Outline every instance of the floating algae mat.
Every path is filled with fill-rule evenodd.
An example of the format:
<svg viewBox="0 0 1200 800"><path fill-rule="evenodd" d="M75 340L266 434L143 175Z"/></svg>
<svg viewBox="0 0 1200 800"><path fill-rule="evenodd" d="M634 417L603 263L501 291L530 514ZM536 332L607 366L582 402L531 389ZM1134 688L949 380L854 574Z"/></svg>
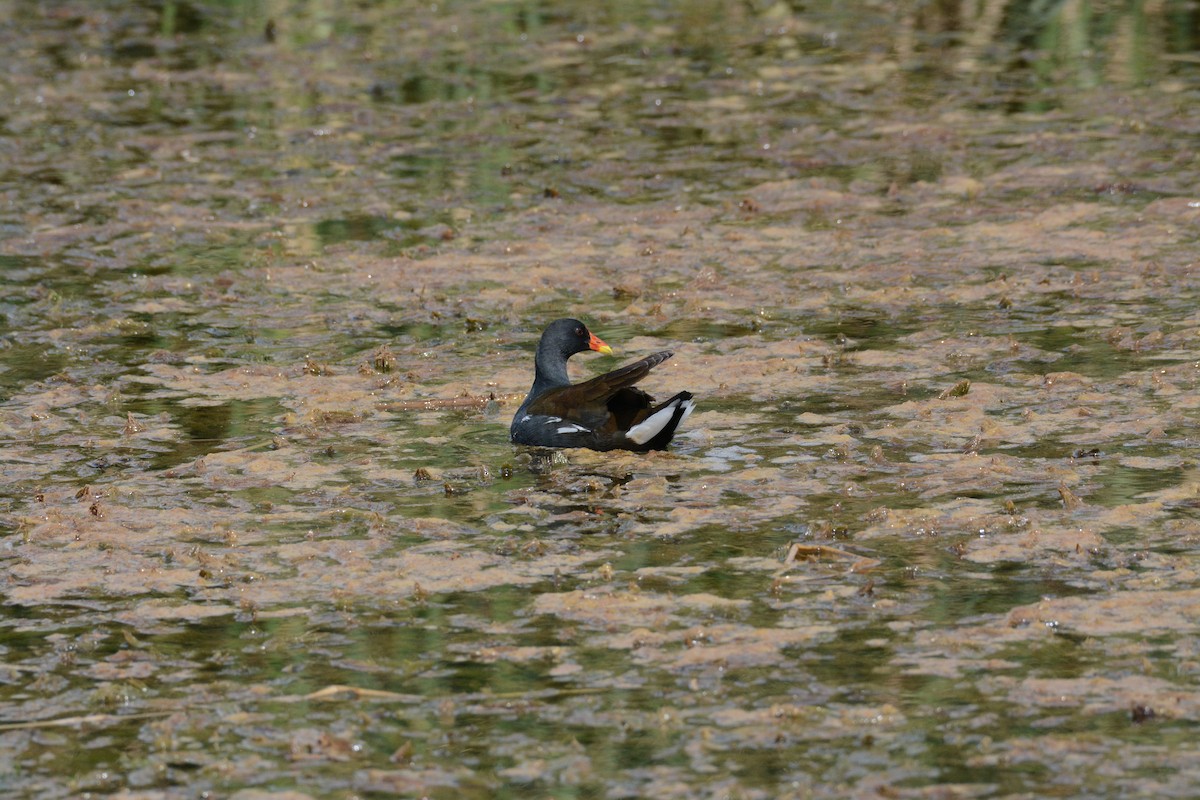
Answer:
<svg viewBox="0 0 1200 800"><path fill-rule="evenodd" d="M1199 64L1193 10L1184 4L967 8L661 2L641 5L365 2L343 11L307 2L5 5L0 196L0 792L7 797L494 798L1195 797L1200 791L1200 303ZM698 406L666 453L525 452L508 443L508 421L532 381L533 348L546 322L577 316L617 351L571 359L577 381L666 348L676 352L640 385L654 395L693 391Z"/></svg>

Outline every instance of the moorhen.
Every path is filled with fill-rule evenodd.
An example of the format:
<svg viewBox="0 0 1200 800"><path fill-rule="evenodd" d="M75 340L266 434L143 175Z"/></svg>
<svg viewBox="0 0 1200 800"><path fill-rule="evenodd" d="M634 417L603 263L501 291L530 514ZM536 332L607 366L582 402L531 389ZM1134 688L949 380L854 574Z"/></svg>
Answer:
<svg viewBox="0 0 1200 800"><path fill-rule="evenodd" d="M613 350L576 319L559 319L548 326L540 338L535 359L535 377L531 390L517 411L510 428L510 440L516 444L563 448L580 447L603 451L621 449L642 452L665 449L678 427L693 410L692 394L685 391L658 405L653 405L653 397L632 386L645 377L651 369L672 356L672 351L659 352L616 370L574 385L570 383L566 363L573 354L590 350L610 355Z"/></svg>

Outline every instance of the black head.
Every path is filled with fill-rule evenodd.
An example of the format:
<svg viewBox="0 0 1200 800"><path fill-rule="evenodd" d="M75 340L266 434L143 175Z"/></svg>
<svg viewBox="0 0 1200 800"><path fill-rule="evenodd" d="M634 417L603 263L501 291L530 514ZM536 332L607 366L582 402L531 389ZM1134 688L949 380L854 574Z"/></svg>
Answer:
<svg viewBox="0 0 1200 800"><path fill-rule="evenodd" d="M538 347L539 353L553 353L565 359L576 353L593 350L606 354L612 354L611 348L588 330L585 324L576 319L564 318L552 322L543 333Z"/></svg>

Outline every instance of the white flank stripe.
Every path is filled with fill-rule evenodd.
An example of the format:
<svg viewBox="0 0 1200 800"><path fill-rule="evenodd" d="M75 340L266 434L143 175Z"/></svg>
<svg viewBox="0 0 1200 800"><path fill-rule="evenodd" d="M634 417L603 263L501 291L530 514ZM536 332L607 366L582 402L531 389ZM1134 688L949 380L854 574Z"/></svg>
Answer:
<svg viewBox="0 0 1200 800"><path fill-rule="evenodd" d="M571 424L557 428L557 433L562 434L577 433L590 432L590 429L576 424Z"/></svg>
<svg viewBox="0 0 1200 800"><path fill-rule="evenodd" d="M626 435L631 440L640 445L646 443L661 431L671 420L678 406L677 402L661 409L637 425L630 428Z"/></svg>

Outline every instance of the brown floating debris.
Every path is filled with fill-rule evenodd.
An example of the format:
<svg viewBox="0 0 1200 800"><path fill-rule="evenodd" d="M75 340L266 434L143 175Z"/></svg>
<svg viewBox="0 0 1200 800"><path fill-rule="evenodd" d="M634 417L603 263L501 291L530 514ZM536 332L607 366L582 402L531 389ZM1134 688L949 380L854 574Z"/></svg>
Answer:
<svg viewBox="0 0 1200 800"><path fill-rule="evenodd" d="M326 365L320 363L311 358L306 359L302 370L304 374L319 376L328 376L333 374L332 370Z"/></svg>
<svg viewBox="0 0 1200 800"><path fill-rule="evenodd" d="M783 561L784 566L789 566L799 561L839 560L852 562L852 569L856 572L862 572L880 564L879 559L865 558L849 551L824 545L810 545L793 541Z"/></svg>
<svg viewBox="0 0 1200 800"><path fill-rule="evenodd" d="M408 695L382 690L335 684L305 695L299 698L306 701L321 700L359 699L378 699L408 702L418 702L421 698L415 695Z"/></svg>
<svg viewBox="0 0 1200 800"><path fill-rule="evenodd" d="M413 751L412 740L406 740L402 745L393 752L389 759L392 763L408 765L412 759Z"/></svg>
<svg viewBox="0 0 1200 800"><path fill-rule="evenodd" d="M1063 505L1066 510L1074 510L1078 508L1082 505L1081 499L1076 495L1064 484L1059 484L1058 489Z"/></svg>
<svg viewBox="0 0 1200 800"><path fill-rule="evenodd" d="M336 425L357 423L362 421L363 415L351 411L339 410L326 410L316 409L311 411L308 417L310 422L315 424Z"/></svg>
<svg viewBox="0 0 1200 800"><path fill-rule="evenodd" d="M59 727L103 726L110 724L122 724L128 721L138 719L148 719L168 716L177 712L168 710L128 714L96 714L34 721L0 724L0 731L9 731Z"/></svg>
<svg viewBox="0 0 1200 800"><path fill-rule="evenodd" d="M372 358L372 366L375 371L381 373L389 373L396 369L397 363L397 359L387 344L382 344L375 351Z"/></svg>
<svg viewBox="0 0 1200 800"><path fill-rule="evenodd" d="M970 381L967 379L963 379L951 387L945 390L938 395L938 400L944 400L953 397L961 397L967 395L970 390Z"/></svg>
<svg viewBox="0 0 1200 800"><path fill-rule="evenodd" d="M378 404L377 408L386 411L413 411L484 407L490 403L505 404L522 399L524 395L516 394L508 394L496 396L493 392L485 396L465 396L453 398L433 398L422 400L391 401Z"/></svg>

